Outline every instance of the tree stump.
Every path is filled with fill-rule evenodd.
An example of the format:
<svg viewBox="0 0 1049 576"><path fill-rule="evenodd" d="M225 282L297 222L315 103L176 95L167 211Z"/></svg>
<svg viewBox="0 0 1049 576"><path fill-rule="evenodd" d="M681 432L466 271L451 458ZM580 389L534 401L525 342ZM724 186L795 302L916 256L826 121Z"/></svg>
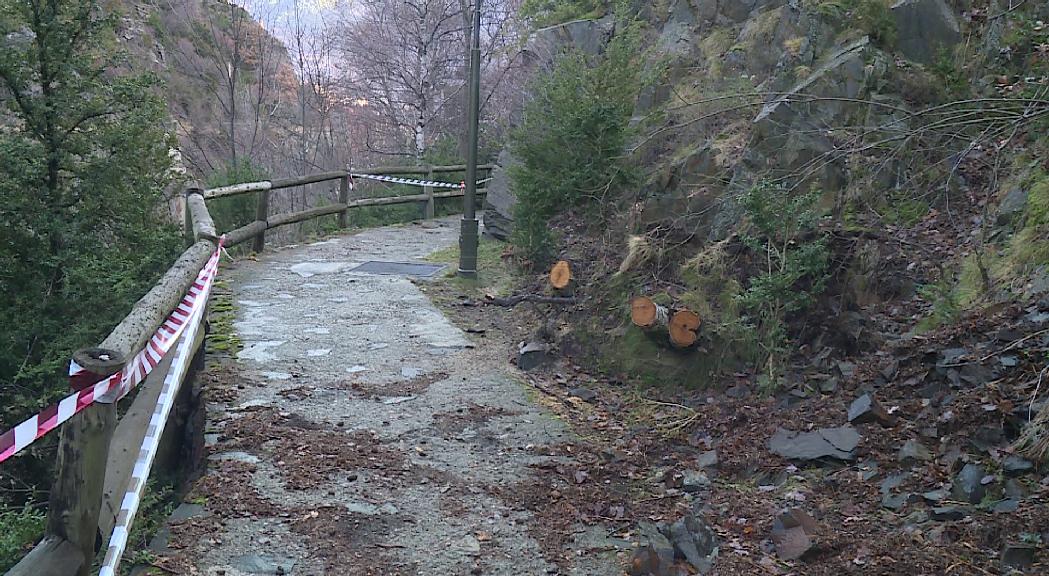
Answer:
<svg viewBox="0 0 1049 576"><path fill-rule="evenodd" d="M701 320L698 314L689 310L678 310L671 316L668 330L671 343L674 347L682 349L694 346L698 340L698 330L701 325Z"/></svg>
<svg viewBox="0 0 1049 576"><path fill-rule="evenodd" d="M553 265L549 274L549 282L551 287L556 294L564 294L571 291L574 280L569 262L564 260L560 260Z"/></svg>

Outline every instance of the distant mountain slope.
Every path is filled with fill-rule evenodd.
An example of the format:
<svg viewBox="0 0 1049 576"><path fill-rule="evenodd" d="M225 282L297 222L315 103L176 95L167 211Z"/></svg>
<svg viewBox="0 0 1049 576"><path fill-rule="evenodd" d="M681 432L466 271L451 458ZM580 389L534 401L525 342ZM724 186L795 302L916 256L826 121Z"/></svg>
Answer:
<svg viewBox="0 0 1049 576"><path fill-rule="evenodd" d="M298 80L287 48L241 8L219 0L121 0L113 6L122 13L119 38L131 55L130 67L154 70L164 81L165 93L182 156L190 173L199 176L220 169L236 160L270 161L282 156L287 134L297 129Z"/></svg>

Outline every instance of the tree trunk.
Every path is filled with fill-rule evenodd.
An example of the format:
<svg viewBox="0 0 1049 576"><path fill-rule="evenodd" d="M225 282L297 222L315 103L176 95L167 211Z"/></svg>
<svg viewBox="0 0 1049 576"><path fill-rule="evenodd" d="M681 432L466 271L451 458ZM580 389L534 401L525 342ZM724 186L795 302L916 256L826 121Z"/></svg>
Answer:
<svg viewBox="0 0 1049 576"><path fill-rule="evenodd" d="M689 348L695 345L698 340L698 330L701 324L701 320L698 314L689 310L678 310L671 316L668 329L670 340L673 346L680 349Z"/></svg>
<svg viewBox="0 0 1049 576"><path fill-rule="evenodd" d="M670 315L668 309L664 306L657 304L649 298L644 296L639 296L634 298L630 301L631 309L631 319L634 325L645 330L651 330L669 326Z"/></svg>
<svg viewBox="0 0 1049 576"><path fill-rule="evenodd" d="M674 348L683 349L695 346L698 341L698 330L701 324L701 320L698 314L686 309L671 312L667 307L657 304L650 298L643 296L639 296L631 299L631 319L634 325L646 331L666 330L671 344Z"/></svg>
<svg viewBox="0 0 1049 576"><path fill-rule="evenodd" d="M414 130L414 143L416 164L420 165L425 163L425 120L421 111Z"/></svg>

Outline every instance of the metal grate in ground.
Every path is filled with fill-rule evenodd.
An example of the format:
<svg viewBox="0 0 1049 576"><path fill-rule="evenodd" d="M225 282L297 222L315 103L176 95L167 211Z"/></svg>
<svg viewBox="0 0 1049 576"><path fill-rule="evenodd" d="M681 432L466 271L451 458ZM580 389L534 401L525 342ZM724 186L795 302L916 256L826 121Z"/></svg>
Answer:
<svg viewBox="0 0 1049 576"><path fill-rule="evenodd" d="M426 277L431 277L438 272L444 269L446 265L440 264L416 263L373 261L369 261L351 270L353 272L380 275L392 275Z"/></svg>

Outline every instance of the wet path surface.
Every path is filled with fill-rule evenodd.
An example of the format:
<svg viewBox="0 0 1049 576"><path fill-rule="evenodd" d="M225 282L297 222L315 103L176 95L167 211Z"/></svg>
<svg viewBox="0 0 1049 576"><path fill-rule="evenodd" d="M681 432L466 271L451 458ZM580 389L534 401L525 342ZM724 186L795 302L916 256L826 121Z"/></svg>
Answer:
<svg viewBox="0 0 1049 576"><path fill-rule="evenodd" d="M360 273L355 267L366 261L414 262L457 241L457 221L441 220L422 224L385 228L268 253L257 261L241 260L222 273L232 289L236 311L235 330L244 345L236 362L209 370L208 470L180 510L184 518L172 525L169 554L179 556L195 573L231 576L246 574L329 575L355 574L514 575L567 574L622 574L613 555L592 555L571 569L544 560L532 514L513 504L516 489L562 455L558 447L570 439L565 426L533 403L506 359L506 349L493 350L456 328L407 276Z"/></svg>

